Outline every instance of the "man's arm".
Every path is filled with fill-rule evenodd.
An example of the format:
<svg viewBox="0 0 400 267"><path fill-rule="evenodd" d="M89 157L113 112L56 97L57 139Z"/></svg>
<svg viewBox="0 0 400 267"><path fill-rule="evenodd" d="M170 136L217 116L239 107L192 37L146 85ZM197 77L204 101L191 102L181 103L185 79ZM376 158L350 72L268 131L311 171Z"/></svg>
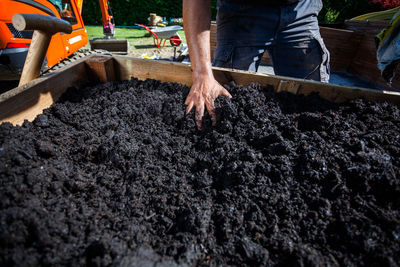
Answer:
<svg viewBox="0 0 400 267"><path fill-rule="evenodd" d="M216 123L216 116L215 112L214 101L220 94L231 98L229 92L218 83L214 78L211 67L210 44L210 31L211 11L210 0L183 0L183 17L186 40L188 44L192 70L192 80L193 84L185 102L187 106L186 113L189 113L195 106L196 114L196 122L198 129L201 129L201 124L204 113L204 106L206 106L208 112L211 116L214 126Z"/></svg>

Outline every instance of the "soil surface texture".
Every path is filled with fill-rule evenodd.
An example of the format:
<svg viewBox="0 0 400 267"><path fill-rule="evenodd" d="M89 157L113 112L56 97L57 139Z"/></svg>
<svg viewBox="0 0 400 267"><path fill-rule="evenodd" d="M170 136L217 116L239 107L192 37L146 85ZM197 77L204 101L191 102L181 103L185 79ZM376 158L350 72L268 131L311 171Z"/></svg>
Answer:
<svg viewBox="0 0 400 267"><path fill-rule="evenodd" d="M203 131L196 130L192 114L185 115L184 101L190 89L175 83L163 83L154 80L140 81L134 79L126 82L100 84L79 90L71 89L55 104L32 122L25 122L20 128L4 122L0 127L0 265L13 266L59 265L82 266L264 265L273 266L399 266L400 255L400 110L392 104L379 104L358 100L339 105L323 100L317 95L297 96L286 93L274 94L270 88L261 88L255 84L245 87L228 85L233 99L220 98L216 101L219 124L212 128L209 116L205 118Z"/></svg>

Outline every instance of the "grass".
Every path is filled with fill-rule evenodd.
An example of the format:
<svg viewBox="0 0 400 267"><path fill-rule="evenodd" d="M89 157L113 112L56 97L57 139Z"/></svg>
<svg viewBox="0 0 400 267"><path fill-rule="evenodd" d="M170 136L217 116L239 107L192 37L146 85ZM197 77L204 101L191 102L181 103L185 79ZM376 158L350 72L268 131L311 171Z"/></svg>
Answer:
<svg viewBox="0 0 400 267"><path fill-rule="evenodd" d="M131 50L140 50L154 48L153 39L148 31L143 29L125 28L115 28L115 39L127 39L130 44ZM89 39L98 38L103 38L103 30L102 26L86 26L87 32L89 36ZM185 36L183 30L179 30L178 33L183 41L185 44L186 42ZM167 41L165 47L171 47L169 41Z"/></svg>

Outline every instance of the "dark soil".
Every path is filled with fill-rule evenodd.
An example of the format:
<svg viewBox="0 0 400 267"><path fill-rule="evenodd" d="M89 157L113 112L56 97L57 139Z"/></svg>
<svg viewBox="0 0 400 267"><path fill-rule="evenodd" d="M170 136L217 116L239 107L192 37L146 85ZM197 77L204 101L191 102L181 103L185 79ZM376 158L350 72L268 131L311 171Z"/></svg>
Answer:
<svg viewBox="0 0 400 267"><path fill-rule="evenodd" d="M245 87L230 86L232 101L222 98L217 101L219 120L217 127L211 127L209 118L205 118L203 131L199 132L194 128L193 113L185 117L183 104L189 89L180 85L149 80L144 82L133 80L128 82L104 84L80 90L70 89L59 102L39 116L33 123L25 122L22 127L13 127L7 123L0 125L0 265L28 266L41 265L143 266L184 264L193 265L234 265L363 266L398 266L400 260L400 110L393 105L370 103L359 99L339 106L323 100L316 95L305 97L285 93L275 94L269 89L262 90L256 85Z"/></svg>

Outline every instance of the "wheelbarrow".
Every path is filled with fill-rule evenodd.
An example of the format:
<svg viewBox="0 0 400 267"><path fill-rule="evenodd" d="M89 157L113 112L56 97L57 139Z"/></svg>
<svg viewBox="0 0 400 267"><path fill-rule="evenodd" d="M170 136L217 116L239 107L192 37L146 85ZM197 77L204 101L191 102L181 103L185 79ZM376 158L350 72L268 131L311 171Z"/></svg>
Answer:
<svg viewBox="0 0 400 267"><path fill-rule="evenodd" d="M152 34L153 38L154 44L155 45L160 49L164 48L166 41L169 40L171 45L177 47L175 46L179 46L182 42L182 40L180 37L178 33L178 31L183 29L183 27L179 26L170 26L153 29L153 30L146 26L141 24L137 25L145 29ZM162 43L162 47L160 47L161 45Z"/></svg>

